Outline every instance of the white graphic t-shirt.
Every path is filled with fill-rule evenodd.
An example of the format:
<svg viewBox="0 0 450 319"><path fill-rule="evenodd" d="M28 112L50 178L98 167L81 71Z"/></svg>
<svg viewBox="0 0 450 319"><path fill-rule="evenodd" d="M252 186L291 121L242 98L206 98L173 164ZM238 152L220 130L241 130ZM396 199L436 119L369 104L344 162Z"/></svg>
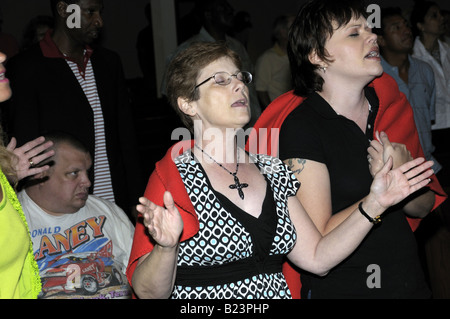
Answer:
<svg viewBox="0 0 450 319"><path fill-rule="evenodd" d="M93 195L89 196L85 206L76 213L59 216L50 215L45 212L27 195L25 191L21 191L18 196L27 220L33 244L34 255L39 267L42 284L42 290L39 298L66 299L120 299L131 298L131 290L126 279L125 272L132 244L134 232L134 227L124 212L116 205Z"/></svg>

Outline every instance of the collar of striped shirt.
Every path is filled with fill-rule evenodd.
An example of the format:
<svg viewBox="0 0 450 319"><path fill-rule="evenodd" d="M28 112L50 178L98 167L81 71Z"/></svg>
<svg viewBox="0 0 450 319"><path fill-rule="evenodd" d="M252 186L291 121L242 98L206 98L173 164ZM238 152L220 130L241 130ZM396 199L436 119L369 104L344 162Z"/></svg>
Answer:
<svg viewBox="0 0 450 319"><path fill-rule="evenodd" d="M52 36L53 30L48 30L43 38L40 42L40 47L44 56L48 58L60 58L68 60L77 63L69 57L64 55L57 46L53 40L51 36ZM93 48L86 44L84 54L84 61L83 65L80 69L80 72L85 73L88 61L93 53Z"/></svg>

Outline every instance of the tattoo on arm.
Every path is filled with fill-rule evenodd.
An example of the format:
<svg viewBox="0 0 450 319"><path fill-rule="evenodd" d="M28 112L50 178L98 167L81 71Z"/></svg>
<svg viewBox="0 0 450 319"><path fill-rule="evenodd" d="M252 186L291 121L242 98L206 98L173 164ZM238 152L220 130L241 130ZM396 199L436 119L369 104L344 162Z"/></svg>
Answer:
<svg viewBox="0 0 450 319"><path fill-rule="evenodd" d="M288 166L291 171L295 174L299 174L304 170L306 162L306 160L304 159L294 158L296 159L288 159Z"/></svg>

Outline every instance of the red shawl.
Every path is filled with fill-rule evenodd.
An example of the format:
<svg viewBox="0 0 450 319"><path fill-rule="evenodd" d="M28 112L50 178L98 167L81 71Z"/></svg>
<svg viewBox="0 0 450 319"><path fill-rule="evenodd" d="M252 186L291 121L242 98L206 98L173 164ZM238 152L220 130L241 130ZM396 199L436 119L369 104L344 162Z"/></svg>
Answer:
<svg viewBox="0 0 450 319"><path fill-rule="evenodd" d="M424 154L420 144L418 135L413 116L413 111L404 94L399 91L398 86L394 79L385 72L382 76L376 79L370 84L375 90L380 102L378 113L374 125L374 131L385 132L388 134L390 141L405 144L413 158L424 157ZM297 107L301 104L304 99L296 95L291 91L282 95L271 103L256 122L250 135L247 147L250 151L255 152L256 147L259 154L266 154L274 156L278 156L278 133L286 117ZM301 284L299 274L290 265L286 263L283 271L291 291L293 298L300 298L300 290ZM447 196L440 185L435 175L433 175L429 187L435 194L435 203L433 210L437 207L445 200ZM408 219L411 227L415 232L420 222L420 219Z"/></svg>
<svg viewBox="0 0 450 319"><path fill-rule="evenodd" d="M170 148L162 160L156 163L155 168L149 179L144 195L148 199L160 206L163 206L163 195L165 191L170 191L174 199L175 204L179 211L184 222L184 227L180 241L184 241L194 236L199 231L199 224L196 214L178 170L173 160L176 157L192 147L192 141L182 141ZM136 224L133 243L126 274L130 285L132 277L138 262L139 258L152 251L154 245L149 235L140 215Z"/></svg>

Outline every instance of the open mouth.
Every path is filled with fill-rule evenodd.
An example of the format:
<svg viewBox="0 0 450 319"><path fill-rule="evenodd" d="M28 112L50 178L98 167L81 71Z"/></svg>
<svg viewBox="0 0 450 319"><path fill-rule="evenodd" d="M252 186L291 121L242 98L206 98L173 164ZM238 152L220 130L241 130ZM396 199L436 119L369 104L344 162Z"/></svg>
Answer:
<svg viewBox="0 0 450 319"><path fill-rule="evenodd" d="M377 50L373 50L369 52L365 57L366 58L379 58L380 56L379 51Z"/></svg>
<svg viewBox="0 0 450 319"><path fill-rule="evenodd" d="M243 99L241 99L237 101L232 104L232 107L246 107L247 105L247 101L244 97Z"/></svg>
<svg viewBox="0 0 450 319"><path fill-rule="evenodd" d="M8 80L6 77L4 72L1 72L0 75L0 82L7 82Z"/></svg>

